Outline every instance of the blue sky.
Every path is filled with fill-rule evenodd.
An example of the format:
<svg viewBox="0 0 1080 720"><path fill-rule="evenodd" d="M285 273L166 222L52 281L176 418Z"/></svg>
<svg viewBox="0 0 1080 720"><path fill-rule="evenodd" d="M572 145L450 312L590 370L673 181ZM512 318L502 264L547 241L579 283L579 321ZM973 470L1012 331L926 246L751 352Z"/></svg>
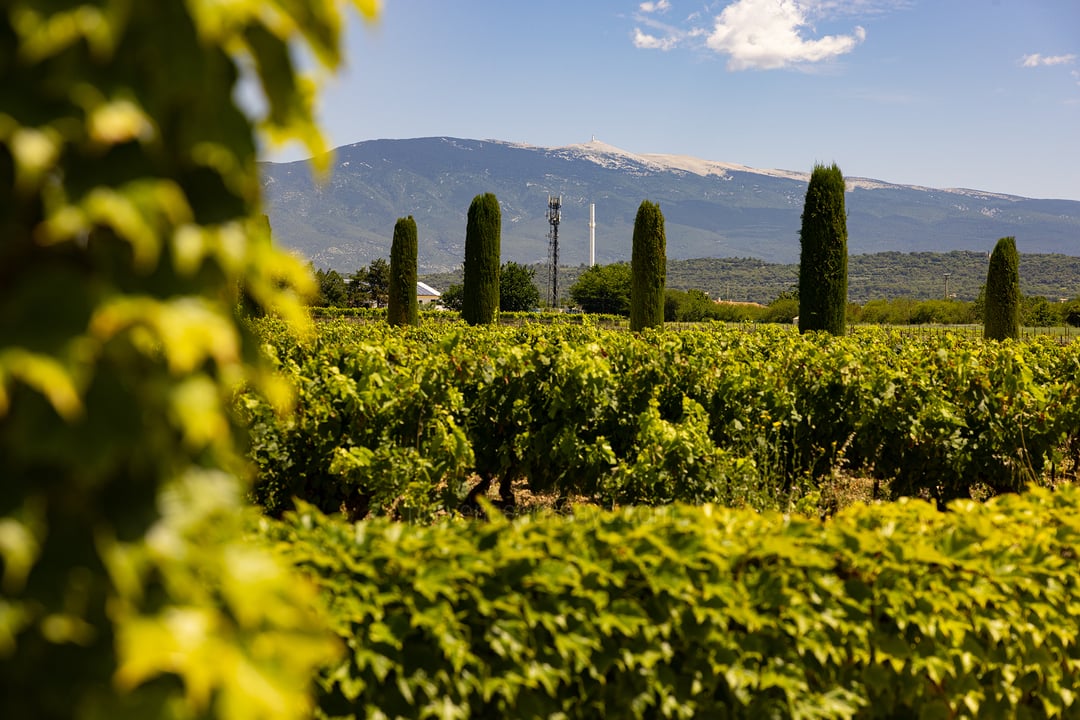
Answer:
<svg viewBox="0 0 1080 720"><path fill-rule="evenodd" d="M384 0L380 21L371 25L352 15L347 34L347 68L327 84L320 106L320 120L334 147L370 139L451 136L557 146L599 140L636 153L681 154L757 167L809 171L816 162L837 162L846 175L937 187L962 187L1034 197L1080 199L1080 0L654 0L647 2L620 0ZM299 159L299 149L287 148L268 156L276 160Z"/></svg>

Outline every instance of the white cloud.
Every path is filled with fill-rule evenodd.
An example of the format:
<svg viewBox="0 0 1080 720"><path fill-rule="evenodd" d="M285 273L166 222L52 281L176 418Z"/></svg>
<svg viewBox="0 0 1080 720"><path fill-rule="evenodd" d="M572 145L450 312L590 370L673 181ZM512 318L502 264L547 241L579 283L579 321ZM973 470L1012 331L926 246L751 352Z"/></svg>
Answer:
<svg viewBox="0 0 1080 720"><path fill-rule="evenodd" d="M889 12L911 8L916 0L805 0L804 4L820 14L832 16L845 15L859 15L864 16L885 14Z"/></svg>
<svg viewBox="0 0 1080 720"><path fill-rule="evenodd" d="M633 40L634 46L641 49L655 49L665 51L672 49L678 44L678 39L673 36L669 36L661 38L645 33L639 28L635 28Z"/></svg>
<svg viewBox="0 0 1080 720"><path fill-rule="evenodd" d="M1076 61L1077 57L1075 54L1070 54L1051 56L1044 56L1038 53L1022 56L1021 61L1022 67L1031 67L1050 66L1070 64Z"/></svg>
<svg viewBox="0 0 1080 720"><path fill-rule="evenodd" d="M639 8L643 13L664 12L670 9L671 6L669 0L656 0L655 2L651 1L641 2Z"/></svg>
<svg viewBox="0 0 1080 720"><path fill-rule="evenodd" d="M728 67L733 70L782 68L793 64L822 61L849 52L866 38L865 30L857 25L850 35L829 35L816 39L808 39L802 34L808 29L812 30L809 18L811 12L823 10L822 4L804 0L737 0L725 8L716 19L714 27L706 42L710 49L729 56Z"/></svg>

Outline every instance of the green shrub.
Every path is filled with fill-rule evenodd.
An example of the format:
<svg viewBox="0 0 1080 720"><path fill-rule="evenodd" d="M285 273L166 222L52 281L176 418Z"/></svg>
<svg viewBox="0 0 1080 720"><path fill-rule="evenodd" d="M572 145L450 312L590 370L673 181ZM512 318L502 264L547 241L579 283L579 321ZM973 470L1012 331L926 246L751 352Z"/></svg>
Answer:
<svg viewBox="0 0 1080 720"><path fill-rule="evenodd" d="M283 418L261 393L248 392L239 400L252 437L248 455L259 470L252 497L272 517L291 509L297 497L329 513L343 510L350 516L383 515L425 521L443 509L456 507L464 495L463 486L467 472L473 465L473 453L459 424L465 414L458 385L452 379L460 369L450 362L427 362L429 334L422 329L329 322L320 325L317 337L303 343L278 323L263 320L257 328L274 349L279 375L294 395L294 412ZM441 348L451 355L453 339Z"/></svg>
<svg viewBox="0 0 1080 720"><path fill-rule="evenodd" d="M399 218L395 224L392 242L387 312L387 320L392 325L418 325L417 272L417 226L411 215L406 218Z"/></svg>
<svg viewBox="0 0 1080 720"><path fill-rule="evenodd" d="M987 339L1002 340L1019 337L1021 296L1019 285L1019 258L1013 236L999 239L991 255L987 277L985 299L984 335Z"/></svg>
<svg viewBox="0 0 1080 720"><path fill-rule="evenodd" d="M1064 324L1063 306L1051 302L1045 297L1024 296L1021 300L1020 322L1024 327L1054 327Z"/></svg>
<svg viewBox="0 0 1080 720"><path fill-rule="evenodd" d="M973 322L974 318L970 304L962 301L952 300L924 300L915 304L910 315L910 324L963 324Z"/></svg>
<svg viewBox="0 0 1080 720"><path fill-rule="evenodd" d="M636 332L648 327L662 326L664 319L664 290L666 274L666 239L663 216L658 205L645 200L640 204L635 220L633 236L631 267L632 278L630 296L630 329Z"/></svg>
<svg viewBox="0 0 1080 720"><path fill-rule="evenodd" d="M684 397L681 417L675 420L665 419L656 398L651 399L647 408L637 420L636 436L632 444L633 456L600 480L598 498L605 506L716 502L731 506L757 504L763 491L752 460L738 457L714 444L709 435L709 418L699 403Z"/></svg>
<svg viewBox="0 0 1080 720"><path fill-rule="evenodd" d="M826 523L794 516L689 506L604 512L581 509L572 519L546 516L485 523L446 522L429 528L370 522L356 526L332 522L307 509L270 531L275 545L318 583L349 656L325 669L320 704L328 716L591 718L713 717L724 718L1070 717L1076 714L1080 669L1074 594L1080 575L1073 553L1080 544L1080 491L1070 487L1002 497L985 505L958 502L945 514L920 501L850 508Z"/></svg>
<svg viewBox="0 0 1080 720"><path fill-rule="evenodd" d="M761 312L760 321L770 323L790 324L799 315L799 300L791 298L782 298L774 301Z"/></svg>
<svg viewBox="0 0 1080 720"><path fill-rule="evenodd" d="M1074 299L1066 304L1062 312L1065 323L1073 327L1080 327L1080 299Z"/></svg>
<svg viewBox="0 0 1080 720"><path fill-rule="evenodd" d="M500 297L499 301L500 315L504 312L528 312L538 308L540 304L540 292L535 283L535 269L512 261L503 264L500 270Z"/></svg>
<svg viewBox="0 0 1080 720"><path fill-rule="evenodd" d="M829 167L819 164L814 167L805 198L800 235L801 252L799 274L799 331L824 330L836 336L845 333L847 301L847 237L845 204L844 200L845 182L840 169L834 164Z"/></svg>
<svg viewBox="0 0 1080 720"><path fill-rule="evenodd" d="M622 262L605 265L594 265L581 274L577 280L569 289L570 298L586 313L628 316L630 308L630 296L632 281L632 270L628 263Z"/></svg>
<svg viewBox="0 0 1080 720"><path fill-rule="evenodd" d="M461 312L463 319L471 325L489 324L494 322L499 308L500 290L500 263L501 213L497 197L489 192L475 197L469 207L467 219L462 305Z"/></svg>

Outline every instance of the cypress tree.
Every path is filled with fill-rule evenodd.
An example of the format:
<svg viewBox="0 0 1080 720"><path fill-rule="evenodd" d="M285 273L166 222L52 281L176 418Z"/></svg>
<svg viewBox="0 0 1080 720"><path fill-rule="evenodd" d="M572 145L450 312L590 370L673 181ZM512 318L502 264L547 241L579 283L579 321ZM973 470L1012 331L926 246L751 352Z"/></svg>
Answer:
<svg viewBox="0 0 1080 720"><path fill-rule="evenodd" d="M416 223L411 215L406 218L399 218L395 224L391 250L387 315L388 322L392 325L418 325L417 274L417 257L418 247Z"/></svg>
<svg viewBox="0 0 1080 720"><path fill-rule="evenodd" d="M631 265L630 330L638 331L648 327L662 326L664 318L664 294L666 274L666 239L663 216L658 205L645 199L639 207L634 224Z"/></svg>
<svg viewBox="0 0 1080 720"><path fill-rule="evenodd" d="M800 233L801 250L799 276L799 331L824 330L836 335L843 335L846 325L847 287L847 237L845 203L845 180L835 162L830 168L818 163L814 166L806 195Z"/></svg>
<svg viewBox="0 0 1080 720"><path fill-rule="evenodd" d="M468 210L465 246L465 261L464 265L462 318L471 325L494 323L499 304L500 294L499 282L500 262L501 216L499 204L495 194L485 193L474 198Z"/></svg>
<svg viewBox="0 0 1080 720"><path fill-rule="evenodd" d="M984 337L988 339L1001 340L1019 337L1021 299L1018 268L1019 260L1014 237L1009 236L998 240L992 253L990 259L985 290L984 323Z"/></svg>

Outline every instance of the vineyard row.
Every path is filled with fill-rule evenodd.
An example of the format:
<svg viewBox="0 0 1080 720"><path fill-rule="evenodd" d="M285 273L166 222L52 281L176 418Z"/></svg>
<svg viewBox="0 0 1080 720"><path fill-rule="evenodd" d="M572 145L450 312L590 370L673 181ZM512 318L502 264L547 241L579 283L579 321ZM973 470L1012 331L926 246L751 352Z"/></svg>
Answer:
<svg viewBox="0 0 1080 720"><path fill-rule="evenodd" d="M330 512L345 507L353 517L384 514L421 520L457 508L477 481L526 481L532 492L581 497L607 505L717 502L759 508L786 508L814 491L820 480L844 473L887 480L893 495L915 495L941 500L1020 489L1029 483L1051 484L1075 475L1080 448L1080 344L991 343L948 335L923 339L867 328L841 338L795 334L784 328L708 326L699 330L634 334L585 326L468 327L460 324L399 328L339 321L320 324L314 337L300 338L268 319L255 326L296 398L286 412L251 391L239 399L251 433L250 455L257 468L256 499L274 515L290 508L295 496Z"/></svg>

